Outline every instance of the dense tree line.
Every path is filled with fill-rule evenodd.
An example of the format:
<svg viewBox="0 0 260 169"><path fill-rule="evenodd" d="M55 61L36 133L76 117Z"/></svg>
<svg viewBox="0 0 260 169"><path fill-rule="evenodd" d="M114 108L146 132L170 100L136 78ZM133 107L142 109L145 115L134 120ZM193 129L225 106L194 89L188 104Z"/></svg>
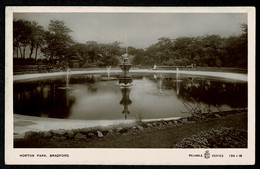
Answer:
<svg viewBox="0 0 260 169"><path fill-rule="evenodd" d="M229 36L224 38L218 35L211 35L192 37L180 37L173 39L166 37L159 38L157 43L153 44L145 49L140 49L130 46L126 49L120 42L116 42L105 44L94 41L88 41L85 43L79 43L74 41L70 35L71 30L67 27L63 21L55 20L51 20L48 27L48 30L44 30L37 22L22 20L15 20L13 23L13 46L16 51L16 58L33 58L37 61L39 49L47 62L51 64L57 64L56 60L63 61L71 65L74 62L78 62L80 67L94 67L117 66L119 62L116 58L127 52L134 57L132 62L134 66L150 66L154 65L185 66L193 64L199 66L237 67L247 68L247 35L248 33L246 24L241 24L242 34ZM30 51L29 54L26 55L26 51Z"/></svg>
<svg viewBox="0 0 260 169"><path fill-rule="evenodd" d="M163 37L164 38L159 38L157 43L152 45L143 52L143 57L135 61L139 64L146 62L148 64L174 65L180 65L184 66L192 64L195 64L199 66L212 66L241 67L247 67L247 25L241 25L243 32L241 35L237 36L233 35L227 38L223 38L218 35L212 35L193 37L181 37L174 39Z"/></svg>

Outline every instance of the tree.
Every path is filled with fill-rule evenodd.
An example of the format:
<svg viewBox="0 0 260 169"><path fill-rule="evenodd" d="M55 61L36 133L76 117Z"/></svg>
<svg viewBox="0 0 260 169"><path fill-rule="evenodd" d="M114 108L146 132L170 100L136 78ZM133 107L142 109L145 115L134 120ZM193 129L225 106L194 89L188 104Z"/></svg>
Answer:
<svg viewBox="0 0 260 169"><path fill-rule="evenodd" d="M128 53L133 56L134 56L133 60L132 61L133 64L137 65L141 65L143 61L143 59L142 59L144 55L144 50L142 49L138 49L131 46L129 46L128 49Z"/></svg>
<svg viewBox="0 0 260 169"><path fill-rule="evenodd" d="M38 25L38 23L36 22L29 22L29 24L31 31L29 38L30 52L29 58L31 58L33 53L34 48L35 50L35 60L37 60L38 49L43 46L45 42L44 39L44 31L42 26Z"/></svg>
<svg viewBox="0 0 260 169"><path fill-rule="evenodd" d="M201 37L180 37L173 40L173 47L174 53L173 51L172 59L175 60L175 64L178 65L187 65L195 63L200 61L201 59Z"/></svg>
<svg viewBox="0 0 260 169"><path fill-rule="evenodd" d="M241 35L237 36L234 35L227 38L225 42L225 49L227 53L226 57L224 58L227 65L229 66L238 67L247 68L247 62L248 56L247 58L248 49L247 34L248 34L247 30L247 26L246 24L242 24L241 27L243 32Z"/></svg>
<svg viewBox="0 0 260 169"><path fill-rule="evenodd" d="M171 57L173 53L173 45L171 39L166 37L162 37L157 40L160 40L156 43L157 49L158 47L158 52L156 54L160 61L161 62L165 62L169 61L169 60Z"/></svg>
<svg viewBox="0 0 260 169"><path fill-rule="evenodd" d="M240 36L239 39L240 45L239 43L239 47L240 51L239 49L240 54L241 54L239 59L240 61L240 63L237 63L243 67L247 67L248 53L248 28L247 24L241 24L241 28L243 32Z"/></svg>
<svg viewBox="0 0 260 169"><path fill-rule="evenodd" d="M45 43L44 37L45 31L44 31L42 26L37 26L35 30L34 31L35 47L35 60L37 60L38 49L43 47L43 46Z"/></svg>
<svg viewBox="0 0 260 169"><path fill-rule="evenodd" d="M20 40L21 36L20 32L21 26L19 26L23 24L21 20L17 20L19 21L13 21L13 45L14 49L17 48L17 57L17 59L19 55L18 54L20 52L18 52L21 39Z"/></svg>
<svg viewBox="0 0 260 169"><path fill-rule="evenodd" d="M125 54L125 49L120 46L123 43L116 41L115 42L107 44L101 44L100 47L100 54L104 57L100 59L102 60L101 61L105 64L102 64L107 66L110 65L117 65L119 62L117 58L122 56L123 54L124 52Z"/></svg>
<svg viewBox="0 0 260 169"><path fill-rule="evenodd" d="M202 38L202 46L203 56L203 61L204 65L209 66L216 66L216 63L218 63L218 66L221 66L220 60L222 59L223 50L223 39L218 35L208 35Z"/></svg>
<svg viewBox="0 0 260 169"><path fill-rule="evenodd" d="M17 58L18 56L18 48L20 51L21 58L25 58L25 54L26 48L29 44L30 42L31 31L32 31L30 26L30 22L25 20L18 20L13 22L13 39L14 43L13 43L15 48L17 48Z"/></svg>
<svg viewBox="0 0 260 169"><path fill-rule="evenodd" d="M82 64L87 63L88 59L88 55L86 47L86 44L80 43L77 43L73 44L70 48L71 53L79 58L79 59L84 63Z"/></svg>
<svg viewBox="0 0 260 169"><path fill-rule="evenodd" d="M42 50L42 51L49 60L51 61L55 58L58 59L66 57L68 55L66 55L70 46L73 44L73 41L69 33L72 32L65 24L64 21L55 20L51 20L49 24L48 31L45 32L44 40L46 41L46 45Z"/></svg>
<svg viewBox="0 0 260 169"><path fill-rule="evenodd" d="M92 63L93 63L96 57L98 56L99 52L99 46L97 42L95 41L87 41L85 45L88 57L88 59L89 57Z"/></svg>

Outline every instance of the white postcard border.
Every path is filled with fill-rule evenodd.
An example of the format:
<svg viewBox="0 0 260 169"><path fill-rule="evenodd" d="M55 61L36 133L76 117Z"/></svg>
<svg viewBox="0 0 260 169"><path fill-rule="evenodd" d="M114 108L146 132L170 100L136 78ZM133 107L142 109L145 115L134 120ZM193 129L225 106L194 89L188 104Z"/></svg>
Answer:
<svg viewBox="0 0 260 169"><path fill-rule="evenodd" d="M255 8L253 7L6 7L6 23L5 46L6 50L5 57L5 163L8 164L90 164L111 164L120 165L124 164L147 165L232 165L251 165L255 163ZM85 149L79 148L63 149L36 149L30 148L26 149L20 148L13 148L13 84L13 60L12 31L13 13L16 12L99 12L119 12L148 13L248 13L248 40L249 44L248 53L248 122L248 149L132 149L128 148L120 149L95 149L89 148ZM22 154L47 154L47 158L34 157L32 158L19 156ZM223 155L223 158L219 157L204 158L204 154L208 150L209 154ZM49 157L50 154L68 154L70 157ZM191 157L198 154L203 155L203 157ZM238 156L232 158L233 155Z"/></svg>

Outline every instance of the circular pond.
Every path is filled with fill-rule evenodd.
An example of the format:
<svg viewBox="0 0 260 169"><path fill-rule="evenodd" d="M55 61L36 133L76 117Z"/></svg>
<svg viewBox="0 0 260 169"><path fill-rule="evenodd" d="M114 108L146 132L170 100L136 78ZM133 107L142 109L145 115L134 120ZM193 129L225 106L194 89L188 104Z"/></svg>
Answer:
<svg viewBox="0 0 260 169"><path fill-rule="evenodd" d="M121 88L116 85L118 81L116 77L107 78L106 75L90 74L92 75L81 75L61 76L54 78L46 78L43 80L36 80L25 82L15 82L13 91L14 103L14 113L17 114L41 117L68 119L93 120L108 120L129 119L138 120L149 119L170 118L188 116L192 112L196 111L209 112L229 110L235 108L247 108L247 82L201 76L178 74L159 74L133 75L133 87Z"/></svg>

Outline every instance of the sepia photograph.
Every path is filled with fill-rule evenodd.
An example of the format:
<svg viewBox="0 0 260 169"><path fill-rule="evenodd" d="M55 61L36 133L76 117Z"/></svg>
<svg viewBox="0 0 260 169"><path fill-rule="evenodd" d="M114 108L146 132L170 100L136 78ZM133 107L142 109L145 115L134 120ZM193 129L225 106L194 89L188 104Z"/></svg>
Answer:
<svg viewBox="0 0 260 169"><path fill-rule="evenodd" d="M6 121L6 160L12 163L60 163L117 164L187 164L187 159L192 164L224 164L254 164L255 134L254 68L255 64L254 58L255 14L254 8L158 8L88 7L69 7L65 8L53 7L9 7L6 11L7 16L6 63L6 100L8 105L5 113ZM145 155L153 156L145 160L141 158ZM15 154L14 160L9 156ZM110 159L112 155L118 159Z"/></svg>

